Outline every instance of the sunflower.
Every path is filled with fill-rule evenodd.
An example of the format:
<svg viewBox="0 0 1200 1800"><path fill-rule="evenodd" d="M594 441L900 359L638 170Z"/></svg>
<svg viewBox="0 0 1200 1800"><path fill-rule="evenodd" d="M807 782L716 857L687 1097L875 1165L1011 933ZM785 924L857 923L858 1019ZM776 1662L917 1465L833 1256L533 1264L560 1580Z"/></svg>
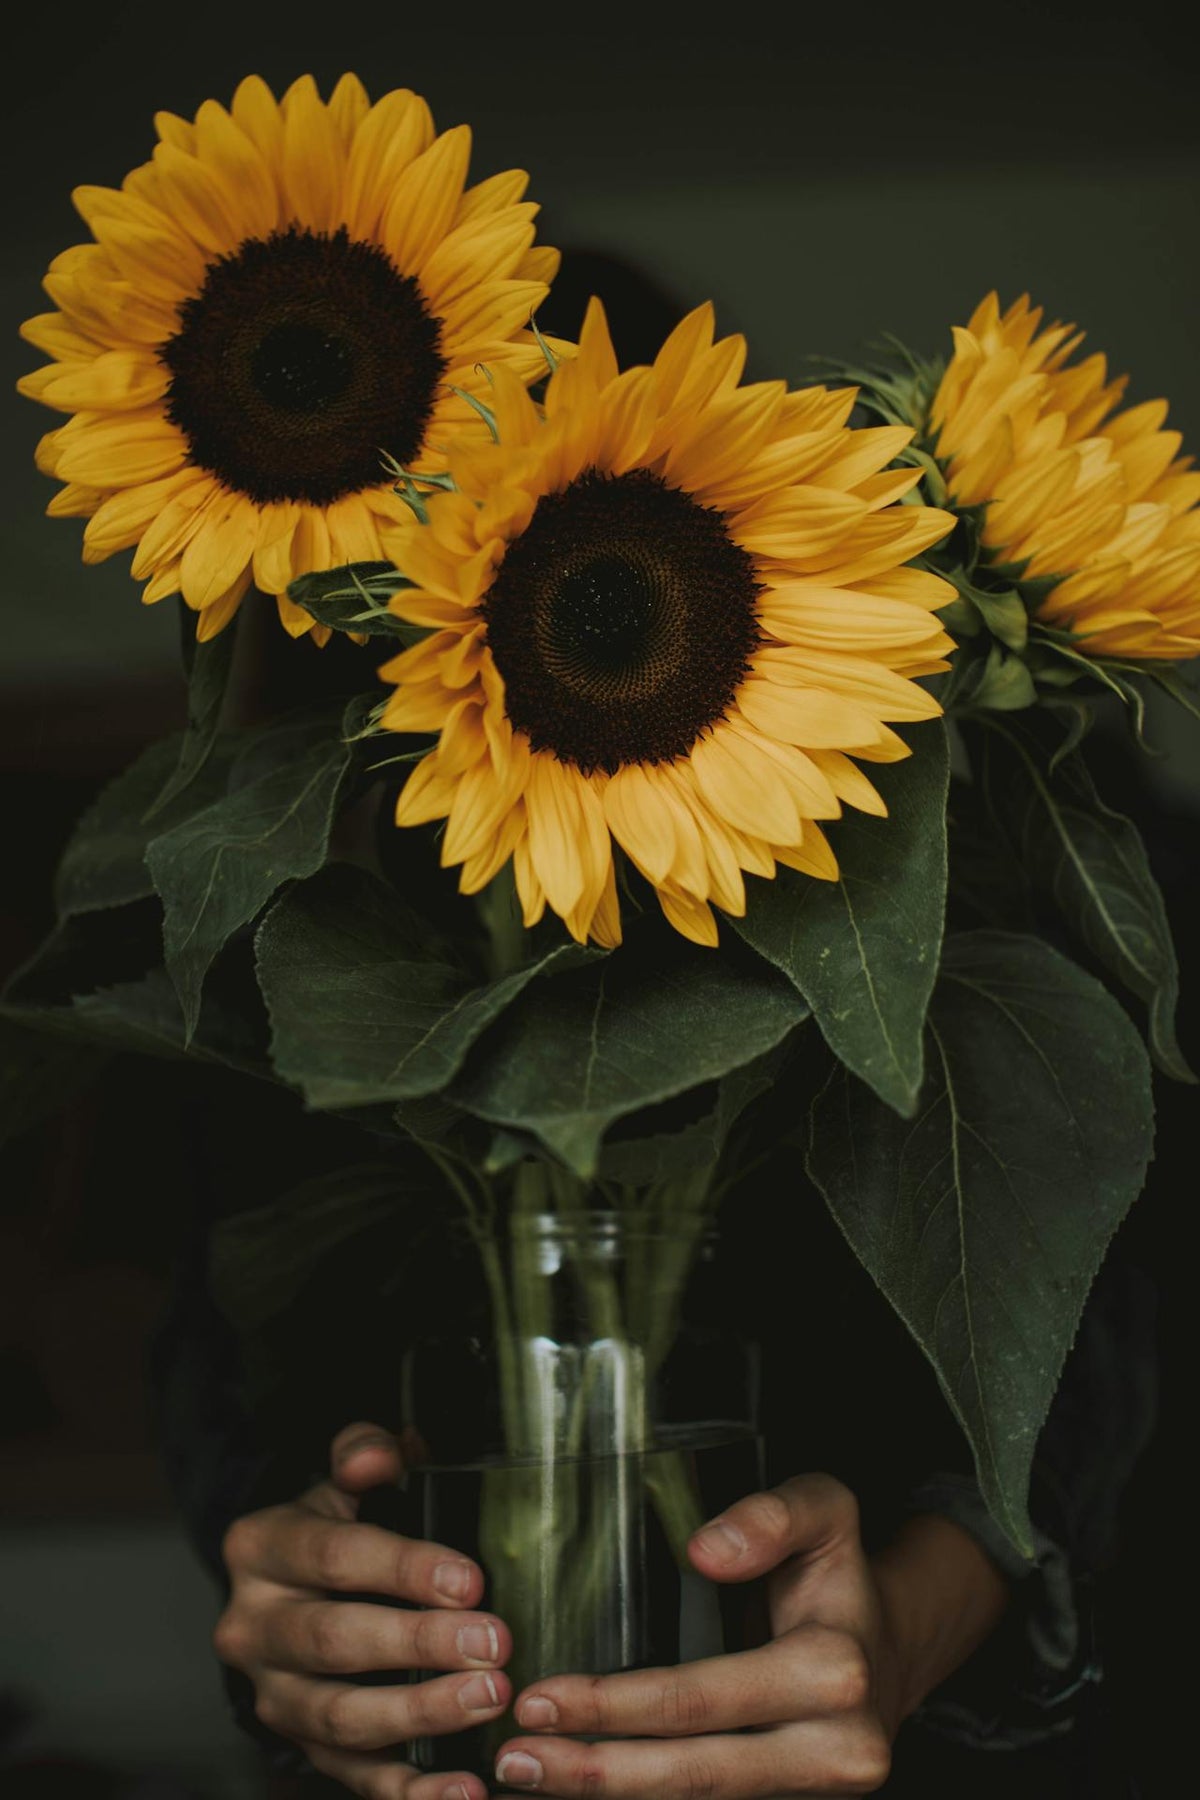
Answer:
<svg viewBox="0 0 1200 1800"><path fill-rule="evenodd" d="M909 753L887 722L930 718L941 709L913 677L942 669L950 642L934 614L954 593L938 576L903 565L950 529L951 514L899 500L916 484L918 470L887 468L912 435L908 428L847 429L856 390L788 392L782 381L739 386L746 345L737 337L714 342L712 308L699 307L672 332L653 365L619 373L602 307L591 302L576 358L552 375L541 412L508 369L495 369L491 401L499 442L452 445L448 462L457 490L430 497L427 525L413 521L387 535L386 547L414 586L393 597L395 612L432 632L380 671L396 688L382 717L390 730L439 734L402 789L395 816L402 826L445 818L442 863L461 866L461 890L478 892L511 860L527 926L551 907L577 940L620 941L614 843L653 887L669 922L699 944L718 939L711 903L736 916L747 905L743 871L770 878L778 863L831 880L837 865L820 825L849 805L882 814L883 802L853 759L890 762Z"/></svg>
<svg viewBox="0 0 1200 1800"><path fill-rule="evenodd" d="M378 531L402 509L382 459L436 468L446 435L483 424L463 395L480 392L482 362L530 382L546 370L528 324L558 266L558 252L533 245L535 206L522 199L528 176L512 170L466 188L471 132L463 125L437 136L426 101L401 89L372 104L360 80L346 74L325 103L308 75L277 99L257 76L240 83L229 111L206 100L192 123L163 112L153 159L128 175L120 191L84 186L72 196L96 242L68 249L53 262L44 284L59 310L27 321L22 335L55 360L19 383L22 392L73 416L39 445L39 466L66 483L47 509L55 516L86 516L85 561L131 548L147 603L177 591L198 614L197 637L209 639L230 620L252 582L275 597L288 632L328 636L285 592L298 575L355 561L384 559Z"/></svg>
<svg viewBox="0 0 1200 1800"><path fill-rule="evenodd" d="M955 328L955 351L932 404L931 424L952 496L959 504L986 506L982 543L997 561L1022 565L1024 576L1050 578L1053 584L1037 610L1041 620L1077 635L1087 653L1146 659L1184 659L1200 653L1200 472L1192 472L1192 458L1180 458L1181 435L1163 429L1168 405L1157 399L1119 412L1126 379L1109 380L1103 355L1071 361L1083 335L1058 322L1041 330L1042 313L1024 295L1002 313L994 292L980 304L966 329Z"/></svg>

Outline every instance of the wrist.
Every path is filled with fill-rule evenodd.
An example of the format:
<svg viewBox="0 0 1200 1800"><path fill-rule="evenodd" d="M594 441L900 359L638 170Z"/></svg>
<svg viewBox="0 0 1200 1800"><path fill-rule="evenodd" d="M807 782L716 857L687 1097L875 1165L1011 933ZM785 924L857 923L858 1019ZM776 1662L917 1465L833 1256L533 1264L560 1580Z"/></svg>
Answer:
<svg viewBox="0 0 1200 1800"><path fill-rule="evenodd" d="M881 1701L893 1731L984 1642L1002 1619L1012 1593L1008 1581L971 1535L947 1518L933 1513L918 1515L906 1521L892 1541L871 1559L882 1611L883 1653L886 1668L881 1674Z"/></svg>

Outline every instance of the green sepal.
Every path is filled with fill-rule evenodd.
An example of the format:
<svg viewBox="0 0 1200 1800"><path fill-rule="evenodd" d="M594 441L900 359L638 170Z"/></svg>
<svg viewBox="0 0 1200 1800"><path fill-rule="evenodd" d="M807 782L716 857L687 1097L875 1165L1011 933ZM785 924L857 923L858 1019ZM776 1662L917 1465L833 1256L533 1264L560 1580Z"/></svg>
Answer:
<svg viewBox="0 0 1200 1800"><path fill-rule="evenodd" d="M940 694L948 715L962 715L991 711L1020 711L1036 703L1037 692L1030 668L1024 658L991 637L985 640L981 637L969 649L962 649L955 655L949 675Z"/></svg>
<svg viewBox="0 0 1200 1800"><path fill-rule="evenodd" d="M922 433L943 372L943 363L936 359L920 359L897 339L890 337L876 346L889 361L854 363L815 355L809 359L822 369L822 379L826 385L849 385L859 388L859 403L886 423L907 425Z"/></svg>
<svg viewBox="0 0 1200 1800"><path fill-rule="evenodd" d="M358 563L301 576L290 584L287 592L294 603L306 609L317 622L338 631L398 639L403 644L413 644L428 635L426 628L412 625L391 611L387 603L391 596L412 585L392 563Z"/></svg>

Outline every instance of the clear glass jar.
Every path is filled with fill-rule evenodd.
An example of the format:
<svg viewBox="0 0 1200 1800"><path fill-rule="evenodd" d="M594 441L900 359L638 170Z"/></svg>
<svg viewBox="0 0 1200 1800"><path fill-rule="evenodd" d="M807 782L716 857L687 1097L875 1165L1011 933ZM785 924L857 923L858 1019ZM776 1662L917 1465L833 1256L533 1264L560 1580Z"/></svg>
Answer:
<svg viewBox="0 0 1200 1800"><path fill-rule="evenodd" d="M690 1567L684 1546L698 1525L762 1483L762 1453L757 1431L757 1363L751 1347L703 1320L719 1318L717 1262L703 1216L667 1209L608 1211L579 1207L567 1213L516 1213L502 1236L475 1228L494 1313L492 1337L430 1342L410 1354L404 1370L404 1416L428 1446L429 1460L406 1475L399 1528L458 1548L480 1561L488 1580L483 1605L505 1619L513 1633L513 1692L553 1672L603 1673L690 1660L745 1643L745 1590L706 1583ZM487 1776L496 1746L515 1729L511 1717L485 1729L410 1745L412 1758L426 1769L476 1767Z"/></svg>

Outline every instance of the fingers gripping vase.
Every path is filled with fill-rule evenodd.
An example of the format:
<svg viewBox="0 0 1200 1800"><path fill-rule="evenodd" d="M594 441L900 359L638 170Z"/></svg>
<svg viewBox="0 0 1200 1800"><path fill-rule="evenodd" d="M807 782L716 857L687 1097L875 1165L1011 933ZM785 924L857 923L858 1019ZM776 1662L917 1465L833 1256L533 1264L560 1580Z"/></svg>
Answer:
<svg viewBox="0 0 1200 1800"><path fill-rule="evenodd" d="M713 1287L714 1262L702 1219L577 1208L568 1213L516 1213L502 1233L477 1232L495 1318L494 1337L425 1344L407 1360L405 1412L430 1449L430 1460L406 1477L404 1530L457 1548L480 1561L488 1583L482 1604L508 1623L515 1647L508 1668L516 1695L532 1681L557 1672L601 1673L692 1660L744 1642L744 1594L699 1578L686 1558L687 1539L704 1520L761 1484L761 1447L755 1431L755 1366L750 1347L712 1327L679 1324L689 1276ZM419 1741L410 1752L422 1767L489 1771L495 1747L514 1730L511 1717L467 1734Z"/></svg>

